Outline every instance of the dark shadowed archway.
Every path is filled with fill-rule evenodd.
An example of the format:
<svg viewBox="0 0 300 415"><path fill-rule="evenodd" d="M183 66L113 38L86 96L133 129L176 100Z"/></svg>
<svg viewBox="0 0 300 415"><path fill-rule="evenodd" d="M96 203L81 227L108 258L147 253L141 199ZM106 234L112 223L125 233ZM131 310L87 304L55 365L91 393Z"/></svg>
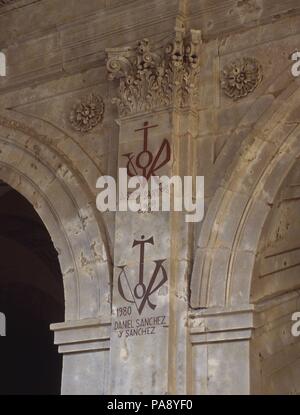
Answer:
<svg viewBox="0 0 300 415"><path fill-rule="evenodd" d="M59 394L61 387L62 359L53 341L53 334L49 329L49 325L54 322L64 321L64 297L63 282L57 254L47 230L31 204L21 195L3 182L0 182L0 311L6 315L6 337L0 337L0 394Z"/></svg>

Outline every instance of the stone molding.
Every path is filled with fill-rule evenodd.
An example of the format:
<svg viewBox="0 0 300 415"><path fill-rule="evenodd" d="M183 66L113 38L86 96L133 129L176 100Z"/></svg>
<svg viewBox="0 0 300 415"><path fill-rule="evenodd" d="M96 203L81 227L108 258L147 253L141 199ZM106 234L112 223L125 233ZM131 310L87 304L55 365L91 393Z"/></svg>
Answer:
<svg viewBox="0 0 300 415"><path fill-rule="evenodd" d="M144 39L138 42L136 47L130 47L106 49L107 57L107 68L109 75L109 81L118 80L118 96L112 100L118 107L120 118L129 115L173 106L177 108L182 108L191 106L196 102L200 61L199 56L201 41L201 32L197 30L191 30L187 33L184 27L175 27L175 36L173 41L157 49L153 47L148 39Z"/></svg>
<svg viewBox="0 0 300 415"><path fill-rule="evenodd" d="M250 305L243 307L213 308L200 310L197 312L190 313L189 320L190 334L191 344L203 344L234 341L249 340L251 337L252 331L254 327L254 305Z"/></svg>
<svg viewBox="0 0 300 415"><path fill-rule="evenodd" d="M0 0L0 7L2 7L16 2L18 0Z"/></svg>
<svg viewBox="0 0 300 415"><path fill-rule="evenodd" d="M11 11L13 11L19 9L37 2L36 0L0 0L0 6L1 14L8 13ZM42 0L38 0L39 2Z"/></svg>
<svg viewBox="0 0 300 415"><path fill-rule="evenodd" d="M85 352L110 350L111 321L107 319L93 318L95 319L89 319L74 321L69 321L62 323L51 324L50 328L54 333L54 344L58 346L58 351L63 354Z"/></svg>

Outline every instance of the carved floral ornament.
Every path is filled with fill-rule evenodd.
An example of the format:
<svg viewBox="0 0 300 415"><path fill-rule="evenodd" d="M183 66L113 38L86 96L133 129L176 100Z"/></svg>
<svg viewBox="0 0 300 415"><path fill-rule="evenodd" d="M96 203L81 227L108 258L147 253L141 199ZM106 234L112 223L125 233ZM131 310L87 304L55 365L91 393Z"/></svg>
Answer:
<svg viewBox="0 0 300 415"><path fill-rule="evenodd" d="M153 50L150 41L146 39L140 40L134 48L128 47L116 49L107 49L107 67L110 80L119 80L119 86L118 97L114 98L113 103L117 104L120 116L149 111L158 108L168 107L172 105L180 108L192 105L195 101L197 93L197 84L199 72L199 51L201 43L201 31L191 30L187 37L184 28L176 28L175 33L175 39L165 47L158 50Z"/></svg>
<svg viewBox="0 0 300 415"><path fill-rule="evenodd" d="M221 73L221 86L227 96L228 96L234 100L236 100L246 96L253 91L259 85L263 78L263 74L262 67L256 59L247 57L248 58L243 58L233 61L229 65L225 67Z"/></svg>
<svg viewBox="0 0 300 415"><path fill-rule="evenodd" d="M98 96L94 94L90 94L90 95L83 97L80 101L76 103L71 111L70 116L70 122L74 129L82 133L86 133L93 129L96 125L103 121L103 119L105 108L104 102L101 96Z"/></svg>

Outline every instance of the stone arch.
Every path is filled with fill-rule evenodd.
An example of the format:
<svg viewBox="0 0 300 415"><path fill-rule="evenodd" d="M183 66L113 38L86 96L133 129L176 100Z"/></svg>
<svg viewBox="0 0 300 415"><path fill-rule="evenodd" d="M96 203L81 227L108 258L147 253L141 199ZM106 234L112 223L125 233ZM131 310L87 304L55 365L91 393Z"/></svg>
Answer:
<svg viewBox="0 0 300 415"><path fill-rule="evenodd" d="M101 227L101 219L95 208L95 199L87 184L76 168L71 156L64 153L54 145L54 140L44 134L46 127L42 125L32 128L27 126L23 116L14 115L14 121L4 116L0 116L0 178L21 194L32 204L44 223L50 235L58 254L63 277L65 296L65 317L66 321L92 318L110 314L111 267L105 233ZM68 143L67 147L72 154L75 143ZM86 160L87 165L91 164L91 160Z"/></svg>
<svg viewBox="0 0 300 415"><path fill-rule="evenodd" d="M295 336L292 329L293 324L292 315L299 311L300 288L299 269L299 245L300 223L299 213L300 203L299 195L300 163L300 158L298 158L283 183L277 194L270 212L264 225L259 242L252 278L250 301L254 307L253 328L250 343L250 394L299 394L300 386L299 371L300 341L299 337Z"/></svg>
<svg viewBox="0 0 300 415"><path fill-rule="evenodd" d="M289 80L285 89L277 97L269 109L256 124L255 128L246 139L232 165L229 173L212 200L200 232L191 282L191 307L198 308L242 306L249 304L252 276L256 253L262 229L280 186L300 154L300 91L297 80Z"/></svg>

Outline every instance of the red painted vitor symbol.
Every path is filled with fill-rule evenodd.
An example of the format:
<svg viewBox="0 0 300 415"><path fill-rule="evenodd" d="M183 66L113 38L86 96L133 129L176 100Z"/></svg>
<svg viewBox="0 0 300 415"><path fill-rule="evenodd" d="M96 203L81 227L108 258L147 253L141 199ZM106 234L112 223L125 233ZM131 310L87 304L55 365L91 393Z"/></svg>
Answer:
<svg viewBox="0 0 300 415"><path fill-rule="evenodd" d="M149 126L149 122L145 122L143 128L135 130L135 132L144 131L143 150L136 155L133 153L127 153L122 155L128 159L127 168L127 172L129 177L139 176L143 176L147 181L152 176L156 176L156 171L165 165L170 161L171 157L171 150L170 145L167 139L164 139L156 155L151 152L148 148L149 129L158 127L158 125Z"/></svg>
<svg viewBox="0 0 300 415"><path fill-rule="evenodd" d="M145 239L144 235L142 235L140 240L134 240L132 247L140 246L139 276L138 282L133 288L126 273L126 265L117 267L121 270L118 279L118 287L119 293L123 299L127 302L135 305L140 316L147 304L153 310L157 307L149 298L161 287L166 283L168 279L166 270L162 264L167 260L165 259L154 260L155 268L148 285L145 283L144 270L145 248L146 244L154 245L154 238L152 237L146 240Z"/></svg>

